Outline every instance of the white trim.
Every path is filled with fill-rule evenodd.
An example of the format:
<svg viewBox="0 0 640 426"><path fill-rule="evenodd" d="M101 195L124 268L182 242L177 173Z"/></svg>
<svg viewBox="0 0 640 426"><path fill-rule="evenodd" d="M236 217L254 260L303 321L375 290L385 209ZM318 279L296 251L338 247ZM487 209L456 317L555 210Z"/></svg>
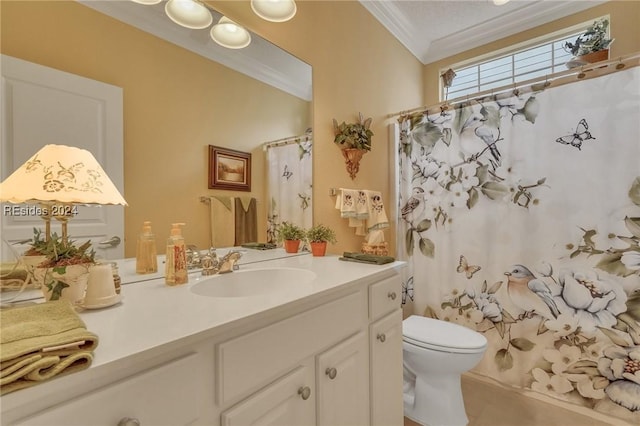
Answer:
<svg viewBox="0 0 640 426"><path fill-rule="evenodd" d="M607 2L605 0L573 1L554 2L550 1L537 1L511 12L500 16L494 19L433 41L428 45L424 46L424 40L415 40L411 21L400 12L394 1L376 1L360 0L361 4L375 17L418 59L424 64L431 63L462 52L535 27Z"/></svg>

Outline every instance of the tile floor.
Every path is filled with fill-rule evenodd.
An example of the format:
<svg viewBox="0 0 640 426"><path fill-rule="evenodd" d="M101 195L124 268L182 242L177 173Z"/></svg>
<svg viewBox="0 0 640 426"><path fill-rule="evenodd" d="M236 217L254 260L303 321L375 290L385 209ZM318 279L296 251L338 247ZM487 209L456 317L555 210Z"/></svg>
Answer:
<svg viewBox="0 0 640 426"><path fill-rule="evenodd" d="M463 377L462 386L466 409L469 420L468 426L607 426L616 425L615 421L608 423L596 420L588 416L529 397L518 392L510 391L498 385L484 382L471 378ZM421 426L416 423L405 418L404 426Z"/></svg>

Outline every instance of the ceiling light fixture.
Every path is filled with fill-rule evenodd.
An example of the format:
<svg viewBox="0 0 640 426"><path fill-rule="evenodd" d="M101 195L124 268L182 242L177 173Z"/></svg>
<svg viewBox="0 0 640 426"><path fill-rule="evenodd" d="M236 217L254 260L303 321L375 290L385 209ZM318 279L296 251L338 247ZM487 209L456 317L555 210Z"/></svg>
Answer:
<svg viewBox="0 0 640 426"><path fill-rule="evenodd" d="M154 5L159 3L163 0L132 0L133 2L145 5Z"/></svg>
<svg viewBox="0 0 640 426"><path fill-rule="evenodd" d="M213 21L212 15L207 7L195 0L169 0L165 6L165 12L172 21L187 28L196 29L203 29L208 27Z"/></svg>
<svg viewBox="0 0 640 426"><path fill-rule="evenodd" d="M216 25L213 26L210 32L211 37L215 42L224 47L234 49L240 49L249 45L251 41L251 36L248 31L228 18L223 16Z"/></svg>
<svg viewBox="0 0 640 426"><path fill-rule="evenodd" d="M271 22L284 22L290 20L296 14L297 8L296 4L294 0L251 0L251 9L261 18Z"/></svg>
<svg viewBox="0 0 640 426"><path fill-rule="evenodd" d="M509 2L511 0L493 0L493 4L497 6L500 6L505 4Z"/></svg>

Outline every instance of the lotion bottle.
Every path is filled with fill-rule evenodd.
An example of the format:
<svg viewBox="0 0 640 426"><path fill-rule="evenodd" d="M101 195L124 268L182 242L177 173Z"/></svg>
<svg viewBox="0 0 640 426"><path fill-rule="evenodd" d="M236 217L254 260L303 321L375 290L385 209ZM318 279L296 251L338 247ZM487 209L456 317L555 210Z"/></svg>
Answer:
<svg viewBox="0 0 640 426"><path fill-rule="evenodd" d="M188 274L185 243L180 227L186 225L183 223L174 223L170 232L170 236L167 242L165 266L165 281L167 285L172 286L188 283Z"/></svg>
<svg viewBox="0 0 640 426"><path fill-rule="evenodd" d="M144 221L142 231L138 238L136 256L136 273L139 274L157 273L157 252L155 236L151 229L151 222Z"/></svg>

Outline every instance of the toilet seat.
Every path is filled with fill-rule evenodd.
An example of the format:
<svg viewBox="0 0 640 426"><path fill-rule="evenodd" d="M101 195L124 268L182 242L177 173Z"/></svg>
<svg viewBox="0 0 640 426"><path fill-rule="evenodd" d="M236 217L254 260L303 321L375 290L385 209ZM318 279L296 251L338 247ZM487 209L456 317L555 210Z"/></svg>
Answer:
<svg viewBox="0 0 640 426"><path fill-rule="evenodd" d="M481 334L475 331L460 325L448 322L420 316L412 315L403 321L403 341L414 346L441 352L460 353L476 353L484 351L487 345L487 339Z"/></svg>

